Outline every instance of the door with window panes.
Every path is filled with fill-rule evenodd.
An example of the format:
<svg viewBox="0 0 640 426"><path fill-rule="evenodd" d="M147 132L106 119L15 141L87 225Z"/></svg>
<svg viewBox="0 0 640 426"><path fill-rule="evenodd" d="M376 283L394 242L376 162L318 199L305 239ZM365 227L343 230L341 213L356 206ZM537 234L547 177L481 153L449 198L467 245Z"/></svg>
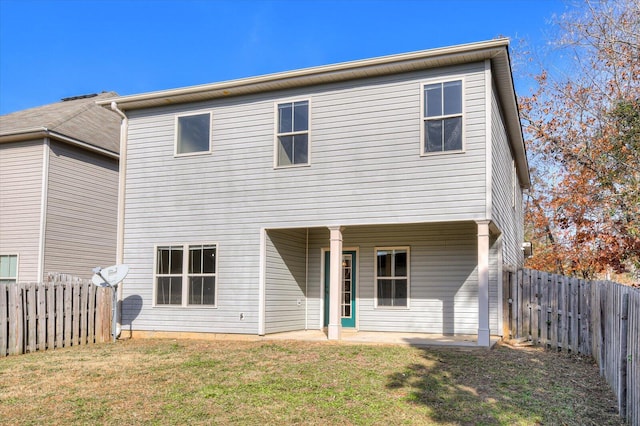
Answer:
<svg viewBox="0 0 640 426"><path fill-rule="evenodd" d="M355 328L356 324L356 251L343 251L342 262L342 278L340 294L340 306L341 326L347 328ZM324 326L328 326L330 299L329 295L330 259L330 253L328 250L325 254L325 280Z"/></svg>

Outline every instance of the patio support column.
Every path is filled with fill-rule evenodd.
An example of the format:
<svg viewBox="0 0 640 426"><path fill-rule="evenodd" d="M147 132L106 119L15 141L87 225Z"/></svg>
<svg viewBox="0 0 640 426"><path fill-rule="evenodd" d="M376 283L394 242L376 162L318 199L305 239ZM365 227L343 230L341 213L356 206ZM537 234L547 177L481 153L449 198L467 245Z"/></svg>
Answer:
<svg viewBox="0 0 640 426"><path fill-rule="evenodd" d="M489 249L490 245L489 220L484 220L480 221L476 221L478 229L478 310L478 331L477 342L478 346L490 347L489 310Z"/></svg>
<svg viewBox="0 0 640 426"><path fill-rule="evenodd" d="M342 232L343 228L339 226L328 227L330 231L330 275L329 302L328 340L341 340L341 335L340 299L342 275L342 242L343 244Z"/></svg>

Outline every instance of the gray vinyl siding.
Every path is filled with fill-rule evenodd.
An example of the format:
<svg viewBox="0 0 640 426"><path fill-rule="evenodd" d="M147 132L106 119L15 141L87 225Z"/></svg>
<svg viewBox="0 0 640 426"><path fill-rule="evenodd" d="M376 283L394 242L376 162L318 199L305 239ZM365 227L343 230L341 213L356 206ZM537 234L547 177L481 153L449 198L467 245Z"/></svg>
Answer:
<svg viewBox="0 0 640 426"><path fill-rule="evenodd" d="M461 66L326 85L129 112L124 260L132 269L123 287L125 297L136 295L142 299L141 309L124 307L124 316L134 329L149 330L258 333L258 317L260 228L294 228L430 222L467 221L486 218L484 63ZM185 242L219 242L218 308L152 307L154 245ZM421 83L433 78L456 78L464 75L464 153L420 156L420 115ZM278 102L305 99L310 101L310 166L274 170L275 106ZM175 115L197 111L212 112L212 153L174 158ZM477 298L473 300L472 280L464 283L464 290L448 298L461 315L469 311L469 318L458 320L453 331L477 329ZM463 259L446 258L447 264L433 265L441 273L476 259L467 253ZM476 229L464 244L476 247ZM365 324L372 324L373 315L364 313ZM460 274L454 271L452 280L460 285ZM309 313L307 324L320 320Z"/></svg>
<svg viewBox="0 0 640 426"><path fill-rule="evenodd" d="M491 116L492 122L492 133L492 219L502 233L503 247L503 262L513 268L522 266L523 260L521 247L523 239L522 194L519 184L516 184L517 199L513 203L513 157L509 145L502 115L496 98L495 91L493 91Z"/></svg>
<svg viewBox="0 0 640 426"><path fill-rule="evenodd" d="M43 140L30 141L0 144L0 254L19 254L18 281L39 281L38 272L39 243L40 237L41 207L43 162Z"/></svg>
<svg viewBox="0 0 640 426"><path fill-rule="evenodd" d="M356 292L357 328L362 331L419 332L445 334L476 334L478 329L477 278L477 229L474 222L347 227L343 232L343 248L357 250L357 275ZM379 308L375 306L375 249L382 247L406 247L410 247L410 300L408 308ZM311 229L309 240L309 328L317 328L321 325L323 284L322 263L322 249L329 248L329 232L324 229ZM491 304L492 329L497 325L496 304ZM491 282L491 295L497 294L496 281Z"/></svg>
<svg viewBox="0 0 640 426"><path fill-rule="evenodd" d="M92 270L95 266L108 267L116 262L116 244L118 181L118 161L61 143L52 141L50 145L46 232L45 239L44 273L56 272L65 273L84 278L91 278Z"/></svg>
<svg viewBox="0 0 640 426"><path fill-rule="evenodd" d="M274 230L268 231L266 241L266 269L265 276L267 284L265 292L265 311L266 333L271 333L305 329L306 292L307 288L306 259L306 230Z"/></svg>

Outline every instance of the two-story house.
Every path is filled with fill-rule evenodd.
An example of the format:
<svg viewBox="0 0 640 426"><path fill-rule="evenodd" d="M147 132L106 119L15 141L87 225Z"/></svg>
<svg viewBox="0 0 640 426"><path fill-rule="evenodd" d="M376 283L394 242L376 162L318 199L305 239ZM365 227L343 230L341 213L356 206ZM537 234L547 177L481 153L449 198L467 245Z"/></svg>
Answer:
<svg viewBox="0 0 640 426"><path fill-rule="evenodd" d="M134 332L180 332L266 334L297 330L327 329L328 339L341 339L341 330L477 335L477 345L489 346L490 336L501 334L501 270L522 265L523 218L522 192L530 183L506 38L488 41L292 71L238 80L116 98L97 102L125 113L126 139L122 141L123 189L120 198L122 241L119 260L129 264L130 272L122 287L122 320Z"/></svg>
<svg viewBox="0 0 640 426"><path fill-rule="evenodd" d="M116 96L114 92L71 97L58 102L0 116L0 282L42 282L48 273L63 273L90 279L94 267L111 265L116 257L119 144L121 119L117 114L97 106L95 101Z"/></svg>

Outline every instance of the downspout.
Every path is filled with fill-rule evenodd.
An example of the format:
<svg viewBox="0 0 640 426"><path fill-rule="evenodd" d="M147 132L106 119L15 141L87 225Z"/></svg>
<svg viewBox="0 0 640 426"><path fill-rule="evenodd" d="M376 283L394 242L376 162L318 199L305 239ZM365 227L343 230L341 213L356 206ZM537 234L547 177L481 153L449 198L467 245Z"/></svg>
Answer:
<svg viewBox="0 0 640 426"><path fill-rule="evenodd" d="M117 222L117 236L116 259L116 264L122 264L124 260L124 225L126 178L127 142L128 126L128 119L124 112L118 108L117 104L114 100L110 105L112 110L122 117L120 133L119 168L118 203ZM122 287L123 283L117 286L116 331L116 338L121 335L122 327L121 315L123 295Z"/></svg>
<svg viewBox="0 0 640 426"><path fill-rule="evenodd" d="M36 282L44 282L45 252L46 224L48 201L48 185L50 153L50 139L45 136L43 146L42 175L41 183L40 216L39 238L38 259L37 273Z"/></svg>

